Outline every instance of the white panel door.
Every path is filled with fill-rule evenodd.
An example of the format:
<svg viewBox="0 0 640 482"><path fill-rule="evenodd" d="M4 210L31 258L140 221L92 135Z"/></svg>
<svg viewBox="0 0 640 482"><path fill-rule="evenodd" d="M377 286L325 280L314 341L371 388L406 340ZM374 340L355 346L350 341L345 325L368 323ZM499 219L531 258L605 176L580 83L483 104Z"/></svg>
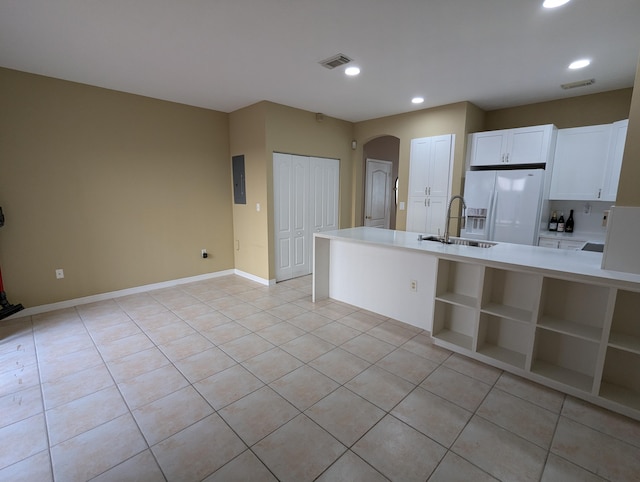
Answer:
<svg viewBox="0 0 640 482"><path fill-rule="evenodd" d="M627 133L628 124L628 120L613 122L609 149L609 153L605 176L604 187L601 198L605 201L616 201L622 162Z"/></svg>
<svg viewBox="0 0 640 482"><path fill-rule="evenodd" d="M339 160L335 159L320 158L310 157L310 195L311 217L311 224L313 232L321 232L339 229L338 219L339 199Z"/></svg>
<svg viewBox="0 0 640 482"><path fill-rule="evenodd" d="M600 200L604 182L606 161L609 151L609 145L611 130L611 124L572 128L560 129L558 133L552 174L550 198L562 200Z"/></svg>
<svg viewBox="0 0 640 482"><path fill-rule="evenodd" d="M446 230L446 218L448 199L446 196L432 196L427 199L427 207L426 228L423 232L443 236Z"/></svg>
<svg viewBox="0 0 640 482"><path fill-rule="evenodd" d="M427 184L429 196L439 196L448 197L450 184L450 172L453 165L453 135L448 135L436 136L431 138L431 147L429 155L428 170L429 168Z"/></svg>
<svg viewBox="0 0 640 482"><path fill-rule="evenodd" d="M292 277L300 276L311 273L310 260L311 234L309 220L309 179L310 165L309 158L298 156L292 156L293 182L292 190L293 194L291 206L290 210L293 218L293 234L292 271Z"/></svg>
<svg viewBox="0 0 640 482"><path fill-rule="evenodd" d="M273 159L274 197L274 221L275 241L276 279L290 279L293 275L293 262L292 258L293 246L293 236L292 217L291 212L293 200L292 185L293 187L292 172L292 156L287 154L274 153Z"/></svg>
<svg viewBox="0 0 640 482"><path fill-rule="evenodd" d="M365 208L365 220L364 225L369 227L390 228L390 218L391 200L393 195L391 174L392 172L392 162L386 161L371 159L367 159L366 164Z"/></svg>
<svg viewBox="0 0 640 482"><path fill-rule="evenodd" d="M406 231L420 233L424 234L427 233L427 196L416 196L408 198L407 212Z"/></svg>
<svg viewBox="0 0 640 482"><path fill-rule="evenodd" d="M277 282L311 273L313 241L313 231L317 232L338 229L339 185L339 161L335 159L312 158L274 152L273 159L275 254L275 273Z"/></svg>
<svg viewBox="0 0 640 482"><path fill-rule="evenodd" d="M470 166L480 166L501 164L503 159L503 154L506 148L507 133L505 130L492 131L471 134L471 145Z"/></svg>
<svg viewBox="0 0 640 482"><path fill-rule="evenodd" d="M417 138L411 140L410 163L409 186L408 197L424 196L428 195L429 172L428 171L429 157L431 142L429 138Z"/></svg>
<svg viewBox="0 0 640 482"><path fill-rule="evenodd" d="M514 129L510 131L509 143L507 147L507 155L506 162L510 164L533 164L546 162L547 154L549 147L551 126L546 125Z"/></svg>

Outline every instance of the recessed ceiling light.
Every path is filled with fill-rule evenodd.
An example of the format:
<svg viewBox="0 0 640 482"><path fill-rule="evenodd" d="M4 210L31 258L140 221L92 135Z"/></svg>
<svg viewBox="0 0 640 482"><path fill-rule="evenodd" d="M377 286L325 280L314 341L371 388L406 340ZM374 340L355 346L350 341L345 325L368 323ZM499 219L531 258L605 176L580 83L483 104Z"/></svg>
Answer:
<svg viewBox="0 0 640 482"><path fill-rule="evenodd" d="M551 9L552 8L556 8L561 6L569 2L571 0L545 0L543 3L543 7Z"/></svg>
<svg viewBox="0 0 640 482"><path fill-rule="evenodd" d="M569 69L570 69L574 70L583 68L589 65L591 61L588 59L581 59L573 62L569 65Z"/></svg>
<svg viewBox="0 0 640 482"><path fill-rule="evenodd" d="M356 76L360 73L360 69L357 67L353 66L345 69L345 74L349 76Z"/></svg>
<svg viewBox="0 0 640 482"><path fill-rule="evenodd" d="M424 98L422 97L415 97L410 101L414 104L420 104L424 102Z"/></svg>

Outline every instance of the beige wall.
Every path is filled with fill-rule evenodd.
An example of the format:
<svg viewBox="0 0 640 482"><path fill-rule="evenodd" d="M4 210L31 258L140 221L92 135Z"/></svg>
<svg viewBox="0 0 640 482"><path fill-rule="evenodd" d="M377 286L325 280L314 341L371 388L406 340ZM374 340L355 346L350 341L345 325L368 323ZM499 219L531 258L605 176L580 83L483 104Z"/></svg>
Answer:
<svg viewBox="0 0 640 482"><path fill-rule="evenodd" d="M273 151L307 156L335 158L340 160L340 227L349 227L350 221L352 159L351 141L353 137L353 123L325 116L321 122L317 121L315 113L269 102L262 102L230 114L231 151L232 155L244 154L247 173L247 206L234 205L234 225L236 244L240 249L235 253L236 268L264 279L275 279L275 262L273 220ZM261 205L261 212L255 211L258 201Z"/></svg>
<svg viewBox="0 0 640 482"><path fill-rule="evenodd" d="M516 107L491 111L486 112L484 130L491 130L547 124L553 124L560 128L566 128L609 123L628 118L630 101L633 89L629 88L607 92L527 105Z"/></svg>
<svg viewBox="0 0 640 482"><path fill-rule="evenodd" d="M636 73L634 88L634 94L632 97L629 115L629 123L624 153L617 199L617 204L621 206L629 206L640 207L640 61ZM637 245L637 240L629 240L635 245Z"/></svg>
<svg viewBox="0 0 640 482"><path fill-rule="evenodd" d="M410 148L411 139L447 134L455 134L454 163L452 193L459 194L462 189L462 180L464 172L466 135L479 126L473 125L471 131L467 125L468 117L472 122L482 118L482 113L478 108L467 102L462 102L454 104L361 122L355 124L355 137L358 142L358 148L354 157L360 161L354 164L354 184L353 225L363 225L363 181L364 173L362 161L363 154L361 146L372 139L380 136L391 135L400 138L399 172L399 201L407 202ZM396 225L397 229L404 230L406 226L406 210L397 212Z"/></svg>
<svg viewBox="0 0 640 482"><path fill-rule="evenodd" d="M230 167L228 147L228 120L226 114L0 68L0 203L6 215L6 225L0 229L0 262L8 295L12 302L32 306L233 268ZM64 268L65 278L57 281L53 272L57 268ZM200 256L201 248L207 248L211 256L205 261Z"/></svg>
<svg viewBox="0 0 640 482"><path fill-rule="evenodd" d="M268 248L269 244L268 233L267 173L266 128L266 103L262 102L234 112L229 115L230 132L230 156L244 155L245 165L246 204L233 204L235 268L244 272L252 274L263 279L268 279ZM256 210L256 203L261 203L261 211ZM227 202L234 202L231 198Z"/></svg>

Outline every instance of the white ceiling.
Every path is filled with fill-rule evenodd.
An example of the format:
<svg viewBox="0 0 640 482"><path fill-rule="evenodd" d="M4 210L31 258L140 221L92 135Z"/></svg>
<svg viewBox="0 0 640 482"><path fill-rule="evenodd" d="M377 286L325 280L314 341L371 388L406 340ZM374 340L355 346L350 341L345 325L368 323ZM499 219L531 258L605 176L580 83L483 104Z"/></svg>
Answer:
<svg viewBox="0 0 640 482"><path fill-rule="evenodd" d="M553 11L541 8L542 0L11 0L0 0L0 66L227 112L266 100L354 122L466 100L488 110L633 86L640 49L640 0L575 0ZM328 70L317 62L338 53L347 54L363 71L356 79L344 76L343 68ZM566 91L559 84L595 77L595 85ZM568 71L567 64L580 57L592 58L592 65L580 71ZM413 106L409 100L417 94L426 98L422 106Z"/></svg>

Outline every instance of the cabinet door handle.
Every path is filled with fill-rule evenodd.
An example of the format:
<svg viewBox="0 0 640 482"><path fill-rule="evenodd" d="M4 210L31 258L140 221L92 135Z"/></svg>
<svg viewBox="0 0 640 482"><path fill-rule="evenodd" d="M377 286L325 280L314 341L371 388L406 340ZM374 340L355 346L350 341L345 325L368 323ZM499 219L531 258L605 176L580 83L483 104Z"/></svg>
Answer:
<svg viewBox="0 0 640 482"><path fill-rule="evenodd" d="M425 191L424 189L425 192L425 195L428 195L428 187L425 187Z"/></svg>
<svg viewBox="0 0 640 482"><path fill-rule="evenodd" d="M505 161L505 154L502 154L501 158L501 162L504 163Z"/></svg>
<svg viewBox="0 0 640 482"><path fill-rule="evenodd" d="M430 207L430 199L428 199L427 202L427 207Z"/></svg>
<svg viewBox="0 0 640 482"><path fill-rule="evenodd" d="M428 190L428 194L429 196L431 192L431 188L429 186Z"/></svg>
<svg viewBox="0 0 640 482"><path fill-rule="evenodd" d="M598 192L597 198L600 199L601 197L601 193L602 189L599 189Z"/></svg>
<svg viewBox="0 0 640 482"><path fill-rule="evenodd" d="M505 160L506 158L505 162L508 163L509 161L509 154L508 152L505 156Z"/></svg>

